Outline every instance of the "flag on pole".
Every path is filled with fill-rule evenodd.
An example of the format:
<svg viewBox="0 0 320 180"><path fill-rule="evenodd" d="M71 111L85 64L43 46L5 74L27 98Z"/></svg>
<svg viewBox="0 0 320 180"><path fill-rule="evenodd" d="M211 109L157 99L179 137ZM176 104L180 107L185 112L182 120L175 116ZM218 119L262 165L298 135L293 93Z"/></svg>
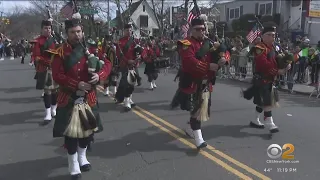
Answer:
<svg viewBox="0 0 320 180"><path fill-rule="evenodd" d="M187 21L189 22L187 23L191 23L192 20L200 16L200 10L195 0L194 2L194 6L190 12L189 12Z"/></svg>
<svg viewBox="0 0 320 180"><path fill-rule="evenodd" d="M60 11L61 14L66 18L71 19L74 12L75 6L73 2L71 1L67 3Z"/></svg>
<svg viewBox="0 0 320 180"><path fill-rule="evenodd" d="M259 36L261 32L257 25L255 25L251 30L246 37L246 39L247 39L249 43L251 43Z"/></svg>
<svg viewBox="0 0 320 180"><path fill-rule="evenodd" d="M188 35L189 30L191 22L192 20L200 16L201 12L200 14L200 10L196 2L196 0L194 0L194 6L190 12L189 12L187 20L188 24L187 22L186 24L181 26L182 32L183 39L184 37L185 39Z"/></svg>

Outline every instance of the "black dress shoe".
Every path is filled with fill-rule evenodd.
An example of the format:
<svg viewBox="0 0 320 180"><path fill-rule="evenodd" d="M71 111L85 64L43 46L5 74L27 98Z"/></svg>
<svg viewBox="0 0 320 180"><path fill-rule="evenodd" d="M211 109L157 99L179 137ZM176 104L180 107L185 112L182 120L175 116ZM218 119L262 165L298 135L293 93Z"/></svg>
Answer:
<svg viewBox="0 0 320 180"><path fill-rule="evenodd" d="M46 126L46 125L50 124L51 120L45 120L42 122L38 124L41 126Z"/></svg>
<svg viewBox="0 0 320 180"><path fill-rule="evenodd" d="M131 110L131 108L127 107L124 108L125 112L127 112Z"/></svg>
<svg viewBox="0 0 320 180"><path fill-rule="evenodd" d="M203 148L207 147L207 143L205 142L204 142L199 146L197 148L199 151L202 147Z"/></svg>
<svg viewBox="0 0 320 180"><path fill-rule="evenodd" d="M250 127L261 129L264 129L264 125L258 125L252 122L250 122L249 126L250 124Z"/></svg>
<svg viewBox="0 0 320 180"><path fill-rule="evenodd" d="M270 133L275 133L279 132L279 129L277 128L273 129L272 130L271 128Z"/></svg>
<svg viewBox="0 0 320 180"><path fill-rule="evenodd" d="M132 108L136 106L136 104L134 103L132 104L131 105Z"/></svg>
<svg viewBox="0 0 320 180"><path fill-rule="evenodd" d="M76 175L71 175L71 180L81 180L81 174L74 174Z"/></svg>
<svg viewBox="0 0 320 180"><path fill-rule="evenodd" d="M87 165L80 166L81 173L82 172L87 172L91 170L91 164L85 164Z"/></svg>

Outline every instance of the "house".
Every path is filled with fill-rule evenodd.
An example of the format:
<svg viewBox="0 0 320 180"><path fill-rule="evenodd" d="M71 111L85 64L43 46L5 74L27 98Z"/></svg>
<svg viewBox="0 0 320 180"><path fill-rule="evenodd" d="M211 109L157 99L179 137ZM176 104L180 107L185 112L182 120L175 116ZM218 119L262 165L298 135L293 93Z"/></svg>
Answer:
<svg viewBox="0 0 320 180"><path fill-rule="evenodd" d="M157 20L152 8L146 0L139 0L139 1L132 3L130 8L129 8L122 13L122 18L128 17L128 14L131 14L129 18L130 22L136 27L134 28L133 29L134 35L138 38L144 36L157 34L159 31L159 26L157 22ZM122 24L121 22L119 13L117 13L117 17L114 19L112 21L113 26L118 28L120 30L120 34L121 34Z"/></svg>
<svg viewBox="0 0 320 180"><path fill-rule="evenodd" d="M305 20L302 7L304 3L303 0L268 0L264 1L256 0L258 1L235 0L231 1L217 4L217 8L219 9L220 13L218 20L221 21L227 22L229 29L232 29L231 24L233 19L237 19L241 16L245 14L254 14L263 16L268 15L280 14L280 20L281 30L300 30L304 29L304 24L303 26Z"/></svg>

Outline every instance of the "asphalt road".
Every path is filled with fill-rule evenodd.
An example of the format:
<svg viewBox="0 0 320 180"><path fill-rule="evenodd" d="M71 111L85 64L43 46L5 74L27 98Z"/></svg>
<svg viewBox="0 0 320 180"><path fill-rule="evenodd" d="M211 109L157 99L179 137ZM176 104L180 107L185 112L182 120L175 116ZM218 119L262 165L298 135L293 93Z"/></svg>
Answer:
<svg viewBox="0 0 320 180"><path fill-rule="evenodd" d="M192 140L183 134L188 118L188 113L180 110L169 110L169 104L177 86L173 79L175 74L160 75L157 83L158 87L154 92L147 90L148 84L141 68L143 80L143 85L135 90L133 99L139 107L128 113L122 112L122 105L115 105L111 99L103 96L99 97L103 122L105 129L102 133L96 135L96 141L93 145L93 150L88 155L89 160L93 166L93 171L83 174L83 180L192 180L196 179L207 180L262 179L277 179L318 180L320 175L319 160L319 145L318 141L320 121L319 101L303 96L280 93L281 101L281 107L273 111L273 117L280 130L278 134L270 136L267 129L253 129L248 126L249 122L254 116L254 107L251 102L240 98L239 93L240 88L249 85L239 82L225 80L217 82L212 97L211 120L203 124L203 135L209 146L200 152L196 151ZM34 69L27 64L21 65L18 59L11 60L0 61L0 154L0 180L68 180L66 151L62 147L63 139L52 139L52 124L47 127L39 127L38 123L42 121L44 111L40 91L35 90ZM286 142L294 145L294 163L268 163L267 149L270 144L278 144L282 147Z"/></svg>

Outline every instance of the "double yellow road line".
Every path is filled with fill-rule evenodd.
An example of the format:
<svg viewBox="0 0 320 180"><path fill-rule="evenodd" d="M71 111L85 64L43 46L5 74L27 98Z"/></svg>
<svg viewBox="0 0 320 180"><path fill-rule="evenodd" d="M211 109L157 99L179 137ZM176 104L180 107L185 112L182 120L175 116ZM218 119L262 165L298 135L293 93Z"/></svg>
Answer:
<svg viewBox="0 0 320 180"><path fill-rule="evenodd" d="M214 162L241 179L250 180L254 179L253 178L246 174L250 174L252 175L260 179L266 180L270 180L272 179L242 163L238 161L224 153L218 150L214 147L210 145L208 145L206 150L200 150L199 153ZM137 106L131 110L134 113L151 124L157 127L163 131L167 133L187 146L191 147L192 148L196 148L196 146L188 140L185 137L185 132L177 127L159 117L144 109ZM244 170L248 172L245 174L241 172L234 168L229 165L215 156L210 153L212 153L221 157L219 158L226 160L239 168L243 169ZM157 123L160 122L161 124ZM175 132L171 131L174 130ZM174 133L177 132L179 133Z"/></svg>
<svg viewBox="0 0 320 180"><path fill-rule="evenodd" d="M250 180L257 179L268 180L272 179L268 177L246 165L238 161L226 154L218 150L214 147L208 144L207 148L199 151L199 153L228 171L241 179ZM182 143L192 148L196 148L196 146L185 137L185 132L177 127L161 118L146 110L137 106L131 109L133 113L134 113L151 124L157 127L161 130L165 132L181 142ZM246 174L243 173L236 169L241 169L246 171ZM235 168L229 165L230 164L237 167ZM225 163L226 160L229 164ZM253 175L256 178L252 178ZM171 131L174 130L175 132Z"/></svg>

